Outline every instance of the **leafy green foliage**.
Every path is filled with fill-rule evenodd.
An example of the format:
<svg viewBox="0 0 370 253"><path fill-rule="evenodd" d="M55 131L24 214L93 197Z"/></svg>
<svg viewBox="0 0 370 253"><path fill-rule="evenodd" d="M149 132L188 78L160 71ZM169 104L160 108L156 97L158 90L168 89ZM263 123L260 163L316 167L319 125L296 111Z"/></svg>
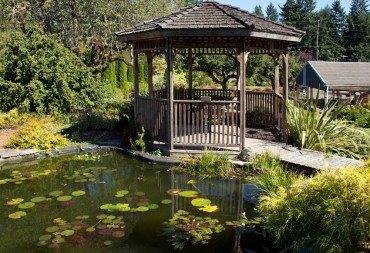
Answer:
<svg viewBox="0 0 370 253"><path fill-rule="evenodd" d="M0 126L13 127L19 126L23 124L27 119L31 117L31 115L27 114L20 114L18 110L17 109L13 109L6 113L4 113L0 111Z"/></svg>
<svg viewBox="0 0 370 253"><path fill-rule="evenodd" d="M287 104L288 122L288 130L289 138L293 145L304 148L330 153L334 153L344 155L350 157L360 158L364 155L359 152L362 148L363 144L361 142L355 143L354 138L355 134L360 134L365 138L369 138L368 134L349 125L344 121L336 119L342 108L336 108L335 104L327 106L319 113L317 100L312 107L305 104L299 104L295 105L291 104Z"/></svg>
<svg viewBox="0 0 370 253"><path fill-rule="evenodd" d="M370 217L370 172L369 168L353 169L346 168L338 170L326 170L306 181L300 180L292 186L287 188L280 188L277 193L271 195L262 197L257 209L261 216L266 218L266 229L274 237L277 242L284 245L293 243L295 248L300 249L307 247L316 252L359 252L362 244L369 241Z"/></svg>
<svg viewBox="0 0 370 253"><path fill-rule="evenodd" d="M132 141L132 139L130 140L132 149L135 151L140 151L145 152L146 148L145 142L144 139L145 133L145 129L143 127L140 129L142 130L137 133L137 137L136 139Z"/></svg>
<svg viewBox="0 0 370 253"><path fill-rule="evenodd" d="M370 128L370 113L367 109L357 106L347 106L338 114L338 118L340 118L348 121L353 122L353 124L359 127Z"/></svg>
<svg viewBox="0 0 370 253"><path fill-rule="evenodd" d="M45 118L40 120L35 118L27 120L23 126L21 126L15 136L11 137L6 147L13 148L34 148L40 150L50 150L54 148L68 146L69 142L66 138L59 133L59 126L53 122L50 118Z"/></svg>
<svg viewBox="0 0 370 253"><path fill-rule="evenodd" d="M0 98L0 110L7 111L15 107L23 111L34 111L40 113L64 113L94 105L94 103L111 95L110 90L105 84L95 79L92 75L90 71L79 58L54 39L45 35L37 29L30 29L27 34L18 33L14 33L1 52L0 63L0 88L1 95Z"/></svg>
<svg viewBox="0 0 370 253"><path fill-rule="evenodd" d="M197 157L192 158L183 161L181 166L188 170L189 172L193 173L198 174L202 177L210 177L217 176L226 177L230 175L234 170L232 164L230 163L226 154L217 154L210 152L206 152Z"/></svg>

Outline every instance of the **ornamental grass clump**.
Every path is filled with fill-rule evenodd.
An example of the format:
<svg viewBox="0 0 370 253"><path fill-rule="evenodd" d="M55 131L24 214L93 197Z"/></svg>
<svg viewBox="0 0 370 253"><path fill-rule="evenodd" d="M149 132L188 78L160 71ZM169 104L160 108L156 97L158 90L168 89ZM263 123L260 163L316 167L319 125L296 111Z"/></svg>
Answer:
<svg viewBox="0 0 370 253"><path fill-rule="evenodd" d="M253 159L253 168L257 173L254 179L256 184L261 190L263 194L272 194L277 192L280 187L288 187L293 184L299 179L303 179L304 175L296 173L287 169L285 165L282 162L279 156L267 153L265 153L260 155L256 155Z"/></svg>
<svg viewBox="0 0 370 253"><path fill-rule="evenodd" d="M368 250L370 237L370 169L368 168L351 169L347 168L338 170L332 169L325 170L308 180L301 180L289 187L281 188L275 193L261 197L257 210L262 217L265 217L265 228L280 245L285 246L291 246L296 250L309 249L313 252L330 252L334 253L347 252L360 252Z"/></svg>
<svg viewBox="0 0 370 253"><path fill-rule="evenodd" d="M215 176L226 177L233 173L234 169L228 158L226 154L217 154L210 152L206 152L198 157L191 158L187 160L182 163L182 167L189 171L190 173L197 174L202 177L211 177Z"/></svg>
<svg viewBox="0 0 370 253"><path fill-rule="evenodd" d="M295 105L288 103L287 105L288 123L288 133L290 141L293 145L303 148L329 153L333 153L359 159L366 157L368 154L360 151L366 150L366 145L363 141L357 142L355 140L355 135L361 135L363 139L370 139L370 137L367 133L347 124L347 122L342 120L337 119L338 114L341 112L342 108L337 108L335 104L329 105L320 111L318 109L318 104L316 100L312 107L306 104L299 104Z"/></svg>
<svg viewBox="0 0 370 253"><path fill-rule="evenodd" d="M27 121L20 127L15 136L11 137L7 145L8 148L23 148L21 149L29 148L33 148L45 151L60 147L64 147L68 145L69 141L64 136L60 134L60 127L54 122L49 118L40 119L32 118Z"/></svg>

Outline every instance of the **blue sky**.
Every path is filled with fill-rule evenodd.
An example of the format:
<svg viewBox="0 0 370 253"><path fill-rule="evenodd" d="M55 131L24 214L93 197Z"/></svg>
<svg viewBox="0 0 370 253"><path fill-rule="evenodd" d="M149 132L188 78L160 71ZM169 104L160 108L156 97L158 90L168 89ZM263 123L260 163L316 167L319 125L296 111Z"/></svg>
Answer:
<svg viewBox="0 0 370 253"><path fill-rule="evenodd" d="M271 1L280 13L280 8L277 6L283 6L286 1L287 0L260 0L256 1L252 0L215 0L220 3L232 5L248 11L252 13L256 5L261 5L263 11L265 12L266 8ZM318 10L325 7L327 5L331 6L334 1L335 0L317 0L316 3L316 9ZM346 13L348 13L352 2L352 0L341 0L341 4L344 8Z"/></svg>

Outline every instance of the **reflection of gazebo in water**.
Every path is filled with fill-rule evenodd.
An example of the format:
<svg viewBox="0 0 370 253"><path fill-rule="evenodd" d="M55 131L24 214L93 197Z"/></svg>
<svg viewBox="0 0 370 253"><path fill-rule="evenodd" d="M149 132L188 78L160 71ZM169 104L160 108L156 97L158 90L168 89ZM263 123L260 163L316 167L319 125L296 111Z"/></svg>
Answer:
<svg viewBox="0 0 370 253"><path fill-rule="evenodd" d="M246 115L257 115L253 120L261 120L258 124L276 128L286 140L286 112L283 105L288 95L288 54L287 49L290 43L299 42L305 33L297 29L273 22L228 5L223 5L216 2L204 2L199 4L190 6L168 15L116 33L119 40L132 44L134 69L135 121L149 132L152 137L167 144L170 156L182 152L184 147L188 149L195 147L237 147L241 149L245 147L246 124L250 123ZM194 90L192 83L192 67L193 59L200 55L225 55L236 56L238 61L237 77L238 91L222 90ZM274 61L274 93L245 92L246 76L246 63L250 54L266 54L271 55ZM174 90L173 77L173 64L176 53L186 56L188 60L189 82L188 90ZM167 91L153 91L153 57L161 53L165 54L167 65ZM140 87L138 75L138 57L140 53L146 54L148 65L148 96L139 96ZM280 81L279 74L279 61L281 55L283 60L283 76L282 80L283 96L279 94Z"/></svg>

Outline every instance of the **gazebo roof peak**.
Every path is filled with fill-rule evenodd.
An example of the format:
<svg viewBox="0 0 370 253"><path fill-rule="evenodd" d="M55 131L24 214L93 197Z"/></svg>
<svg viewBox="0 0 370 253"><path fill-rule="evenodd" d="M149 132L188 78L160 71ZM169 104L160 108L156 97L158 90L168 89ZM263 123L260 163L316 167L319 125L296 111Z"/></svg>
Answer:
<svg viewBox="0 0 370 253"><path fill-rule="evenodd" d="M272 21L240 9L240 8L229 5L221 4L214 1L206 1L201 3L188 6L180 9L162 17L145 22L116 33L120 40L129 42L140 39L146 39L158 37L185 36L197 36L201 35L206 36L210 34L214 36L237 36L260 37L290 41L300 41L306 32Z"/></svg>

